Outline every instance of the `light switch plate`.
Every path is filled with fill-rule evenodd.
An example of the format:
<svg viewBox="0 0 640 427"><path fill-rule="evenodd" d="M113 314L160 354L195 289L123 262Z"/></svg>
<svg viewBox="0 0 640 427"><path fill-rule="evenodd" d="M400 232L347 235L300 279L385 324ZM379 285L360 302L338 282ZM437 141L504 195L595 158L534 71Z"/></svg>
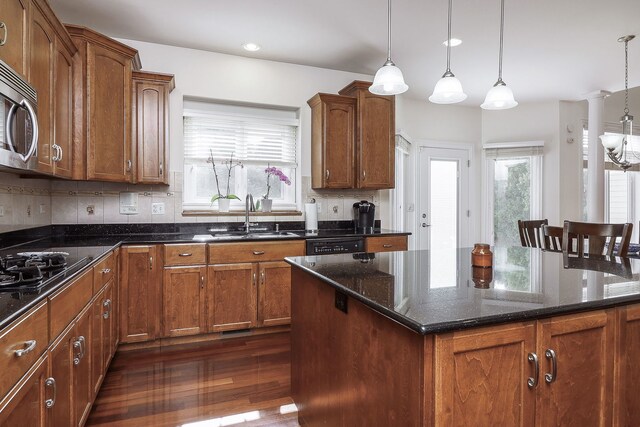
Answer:
<svg viewBox="0 0 640 427"><path fill-rule="evenodd" d="M138 193L134 192L120 192L119 196L119 200L120 214L129 215L134 215L138 213Z"/></svg>
<svg viewBox="0 0 640 427"><path fill-rule="evenodd" d="M165 214L165 203L163 202L158 202L156 203L152 203L152 215L161 215Z"/></svg>

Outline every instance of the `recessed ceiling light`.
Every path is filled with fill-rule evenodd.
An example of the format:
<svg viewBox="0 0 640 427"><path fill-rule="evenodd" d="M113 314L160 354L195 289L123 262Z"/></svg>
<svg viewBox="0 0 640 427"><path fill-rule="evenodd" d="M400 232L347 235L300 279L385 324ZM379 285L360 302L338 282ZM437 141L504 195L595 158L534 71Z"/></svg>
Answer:
<svg viewBox="0 0 640 427"><path fill-rule="evenodd" d="M243 48L248 51L253 52L260 50L261 46L255 43L249 42L242 45Z"/></svg>
<svg viewBox="0 0 640 427"><path fill-rule="evenodd" d="M455 47L460 45L462 42L462 40L455 38L451 38L451 47ZM444 47L448 45L448 40L445 40L443 43Z"/></svg>

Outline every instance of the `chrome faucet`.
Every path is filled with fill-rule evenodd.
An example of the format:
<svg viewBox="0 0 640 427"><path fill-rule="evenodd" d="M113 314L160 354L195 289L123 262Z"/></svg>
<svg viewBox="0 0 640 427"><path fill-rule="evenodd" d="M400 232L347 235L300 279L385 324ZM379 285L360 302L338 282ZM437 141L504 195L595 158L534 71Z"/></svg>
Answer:
<svg viewBox="0 0 640 427"><path fill-rule="evenodd" d="M245 232L247 235L250 231L250 227L251 225L250 221L249 212L255 210L253 198L252 194L248 193L246 196L245 201Z"/></svg>

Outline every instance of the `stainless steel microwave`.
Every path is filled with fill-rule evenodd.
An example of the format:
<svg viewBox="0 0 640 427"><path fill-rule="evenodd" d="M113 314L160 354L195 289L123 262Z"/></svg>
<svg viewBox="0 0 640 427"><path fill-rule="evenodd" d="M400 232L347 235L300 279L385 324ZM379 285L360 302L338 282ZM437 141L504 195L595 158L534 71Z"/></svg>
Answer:
<svg viewBox="0 0 640 427"><path fill-rule="evenodd" d="M0 60L0 167L24 170L36 170L37 164L38 125L37 118L37 95L35 89L31 86L17 73Z"/></svg>

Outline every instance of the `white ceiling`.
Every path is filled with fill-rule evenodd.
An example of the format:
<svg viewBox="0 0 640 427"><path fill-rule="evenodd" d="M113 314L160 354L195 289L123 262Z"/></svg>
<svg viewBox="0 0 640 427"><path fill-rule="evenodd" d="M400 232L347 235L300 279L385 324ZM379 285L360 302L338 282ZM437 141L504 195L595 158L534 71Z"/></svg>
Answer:
<svg viewBox="0 0 640 427"><path fill-rule="evenodd" d="M386 34L387 4L385 0L136 0L50 0L51 5L63 22L85 25L111 36L360 73L373 74L386 58ZM630 87L640 86L640 0L506 0L503 79L513 90L518 102L583 99L586 93L601 89L615 91L624 88L624 50L617 37L634 33L639 37L630 43ZM446 50L442 43L446 38L447 0L393 0L392 59L403 70L411 98L426 99L446 67ZM453 36L464 40L462 45L452 49L452 70L460 80L469 96L466 105L480 105L487 91L497 78L500 6L499 0L455 0L453 4ZM260 52L248 53L240 46L249 40L262 45Z"/></svg>

